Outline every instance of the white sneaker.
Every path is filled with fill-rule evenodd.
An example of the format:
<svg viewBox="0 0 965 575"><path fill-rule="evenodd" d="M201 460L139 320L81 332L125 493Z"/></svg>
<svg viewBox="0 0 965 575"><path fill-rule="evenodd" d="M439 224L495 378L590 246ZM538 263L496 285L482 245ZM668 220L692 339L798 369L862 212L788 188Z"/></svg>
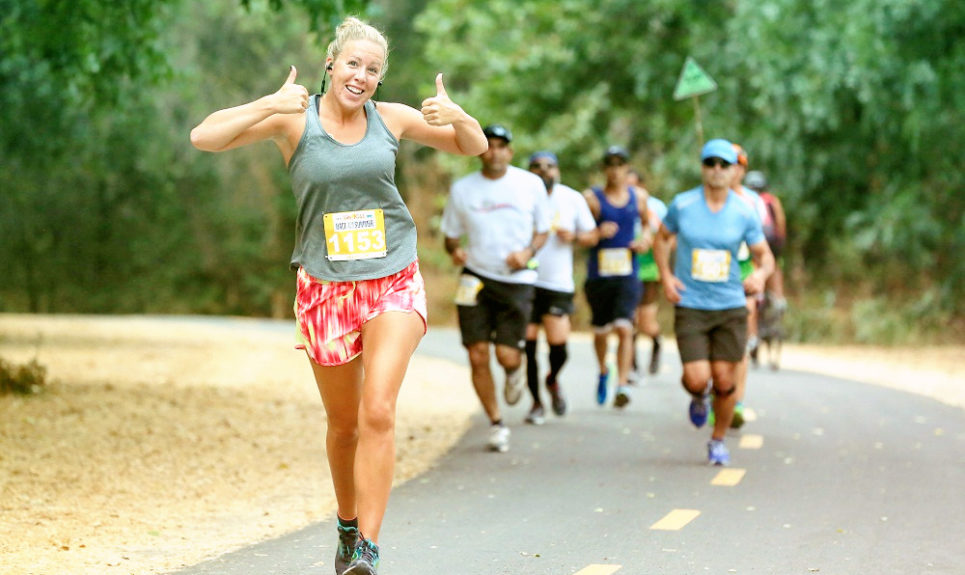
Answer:
<svg viewBox="0 0 965 575"><path fill-rule="evenodd" d="M506 371L504 390L504 399L508 405L515 405L521 399L523 388L523 370L521 366L512 372Z"/></svg>
<svg viewBox="0 0 965 575"><path fill-rule="evenodd" d="M498 424L494 424L490 426L489 439L489 446L491 450L499 452L506 452L509 448L510 429L504 425Z"/></svg>

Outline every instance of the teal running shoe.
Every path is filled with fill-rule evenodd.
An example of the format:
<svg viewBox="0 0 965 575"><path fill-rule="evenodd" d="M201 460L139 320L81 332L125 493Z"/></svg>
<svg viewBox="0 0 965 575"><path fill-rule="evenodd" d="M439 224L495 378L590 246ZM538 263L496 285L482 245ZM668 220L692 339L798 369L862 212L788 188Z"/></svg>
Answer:
<svg viewBox="0 0 965 575"><path fill-rule="evenodd" d="M343 575L377 575L377 568L380 561L378 546L370 540L366 539L361 539L356 546L354 552L352 561Z"/></svg>
<svg viewBox="0 0 965 575"><path fill-rule="evenodd" d="M359 532L357 526L348 525L344 525L337 520L338 542L335 560L335 569L336 575L341 575L345 572L353 558L354 551L359 539Z"/></svg>

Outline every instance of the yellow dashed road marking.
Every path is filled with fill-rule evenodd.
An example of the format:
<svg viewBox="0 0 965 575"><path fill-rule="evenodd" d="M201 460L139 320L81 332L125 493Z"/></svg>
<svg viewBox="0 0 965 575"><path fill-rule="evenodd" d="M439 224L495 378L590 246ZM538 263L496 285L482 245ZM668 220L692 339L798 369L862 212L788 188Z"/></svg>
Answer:
<svg viewBox="0 0 965 575"><path fill-rule="evenodd" d="M764 439L762 435L749 434L747 435L743 435L740 440L739 447L743 449L760 449L763 445Z"/></svg>
<svg viewBox="0 0 965 575"><path fill-rule="evenodd" d="M698 516L700 515L700 511L688 509L675 509L661 519L650 527L651 530L678 530L682 528Z"/></svg>
<svg viewBox="0 0 965 575"><path fill-rule="evenodd" d="M745 422L755 422L758 418L756 412L751 408L745 406L743 415Z"/></svg>
<svg viewBox="0 0 965 575"><path fill-rule="evenodd" d="M711 482L712 485L721 486L735 486L740 482L746 473L746 469L734 468L728 468L720 471Z"/></svg>
<svg viewBox="0 0 965 575"><path fill-rule="evenodd" d="M582 569L573 575L611 575L621 569L622 565L611 565L593 564L595 565L590 565Z"/></svg>

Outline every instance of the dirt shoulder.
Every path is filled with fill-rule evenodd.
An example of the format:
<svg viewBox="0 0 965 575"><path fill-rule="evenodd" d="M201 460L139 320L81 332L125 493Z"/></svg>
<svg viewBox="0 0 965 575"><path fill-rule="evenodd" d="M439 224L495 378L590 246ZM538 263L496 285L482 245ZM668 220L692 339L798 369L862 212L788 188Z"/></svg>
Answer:
<svg viewBox="0 0 965 575"><path fill-rule="evenodd" d="M124 318L0 315L0 356L20 364L35 357L49 369L50 390L37 397L0 397L0 554L5 572L24 574L160 574L259 540L278 536L332 516L334 504L324 447L325 417L305 355L293 349L293 336L213 326L186 330L166 321ZM477 404L469 385L466 367L421 357L408 373L398 408L396 482L402 482L427 470L462 435Z"/></svg>
<svg viewBox="0 0 965 575"><path fill-rule="evenodd" d="M324 448L325 417L305 357L292 349L292 336L216 325L186 329L170 321L132 318L0 314L0 356L17 363L36 358L49 369L50 389L39 397L0 397L0 554L9 572L32 574L97 573L152 574L173 570L266 538L276 537L331 516L334 506ZM424 472L459 439L478 407L465 366L419 356L413 360L399 401L397 483ZM925 395L965 408L965 348L912 349L789 347L785 350L784 367L890 386Z"/></svg>

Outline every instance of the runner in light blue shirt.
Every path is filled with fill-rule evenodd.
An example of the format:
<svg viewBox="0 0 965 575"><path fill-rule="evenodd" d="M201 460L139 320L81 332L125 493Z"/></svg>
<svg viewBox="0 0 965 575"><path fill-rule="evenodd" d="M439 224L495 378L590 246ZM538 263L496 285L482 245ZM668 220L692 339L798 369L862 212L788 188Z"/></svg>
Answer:
<svg viewBox="0 0 965 575"><path fill-rule="evenodd" d="M766 279L773 271L774 261L763 234L759 218L730 189L733 165L737 163L737 154L730 142L722 139L708 141L701 153L703 185L675 196L655 240L654 253L666 297L675 305L675 331L683 368L682 384L692 397L689 410L690 421L698 428L707 423L711 382L714 390L713 410L716 416L708 447L708 462L717 465L727 465L731 457L723 441L734 414L737 367L744 355L747 331L747 313L744 294L762 291ZM748 243L756 269L742 283L737 257L741 242ZM675 270L670 269L670 250L676 238L677 254Z"/></svg>

